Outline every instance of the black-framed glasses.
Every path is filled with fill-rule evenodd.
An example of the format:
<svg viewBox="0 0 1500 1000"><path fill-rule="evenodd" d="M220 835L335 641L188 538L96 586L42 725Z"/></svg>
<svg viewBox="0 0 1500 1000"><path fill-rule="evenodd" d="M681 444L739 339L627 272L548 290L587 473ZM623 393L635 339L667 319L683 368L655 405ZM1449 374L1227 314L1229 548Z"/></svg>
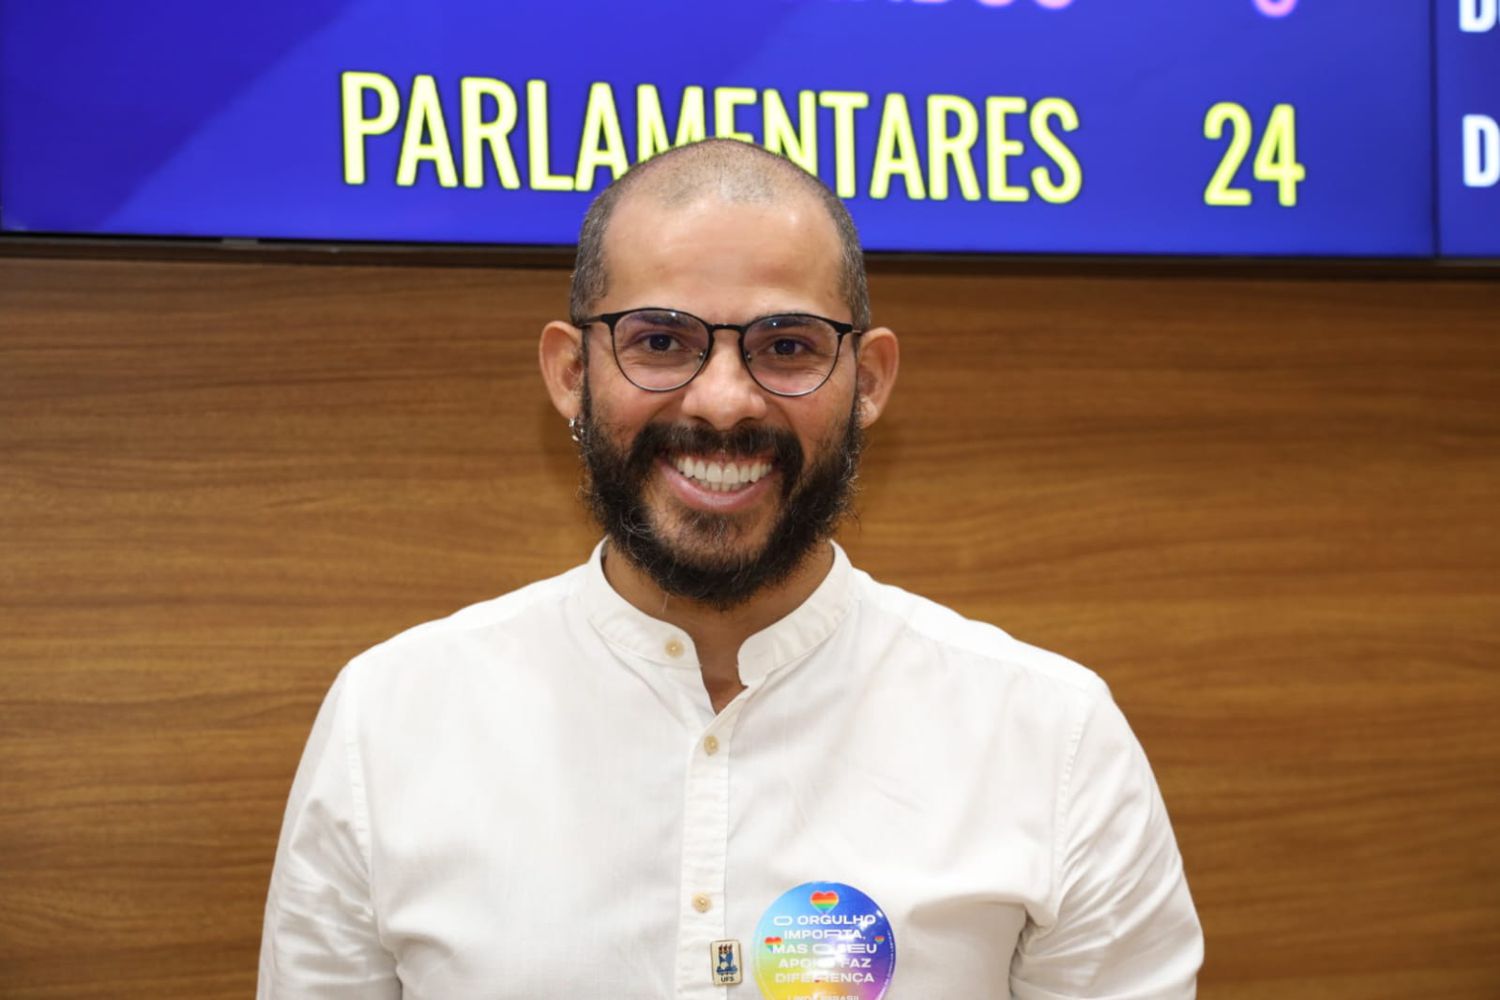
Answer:
<svg viewBox="0 0 1500 1000"><path fill-rule="evenodd" d="M803 396L818 390L832 376L845 335L860 335L853 325L814 315L797 313L762 316L746 324L713 324L684 311L655 307L646 307L588 317L579 321L580 327L603 322L610 330L613 355L622 374L637 387L650 392L669 392L686 386L707 366L718 330L733 330L739 334L739 354L753 380L769 393L789 397Z"/></svg>

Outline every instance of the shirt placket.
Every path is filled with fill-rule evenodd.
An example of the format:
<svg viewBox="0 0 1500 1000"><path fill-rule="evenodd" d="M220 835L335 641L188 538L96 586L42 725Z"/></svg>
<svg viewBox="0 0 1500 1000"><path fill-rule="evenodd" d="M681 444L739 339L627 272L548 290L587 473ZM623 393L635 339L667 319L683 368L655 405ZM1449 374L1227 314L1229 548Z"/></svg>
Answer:
<svg viewBox="0 0 1500 1000"><path fill-rule="evenodd" d="M682 998L724 998L726 988L714 984L712 943L728 938L725 925L726 903L725 897L729 820L729 773L733 724L743 702L743 695L717 716L699 735L692 749L686 773L680 888L682 893L677 954L676 996Z"/></svg>

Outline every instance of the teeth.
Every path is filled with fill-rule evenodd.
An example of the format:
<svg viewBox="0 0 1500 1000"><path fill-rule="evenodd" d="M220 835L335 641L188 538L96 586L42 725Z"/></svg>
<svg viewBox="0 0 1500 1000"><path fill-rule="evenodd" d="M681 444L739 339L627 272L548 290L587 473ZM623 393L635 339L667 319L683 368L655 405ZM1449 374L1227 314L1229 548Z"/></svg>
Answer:
<svg viewBox="0 0 1500 1000"><path fill-rule="evenodd" d="M679 455L674 463L675 468L684 476L695 480L701 485L715 492L733 491L755 482L770 471L770 463L756 462L743 464L710 462Z"/></svg>

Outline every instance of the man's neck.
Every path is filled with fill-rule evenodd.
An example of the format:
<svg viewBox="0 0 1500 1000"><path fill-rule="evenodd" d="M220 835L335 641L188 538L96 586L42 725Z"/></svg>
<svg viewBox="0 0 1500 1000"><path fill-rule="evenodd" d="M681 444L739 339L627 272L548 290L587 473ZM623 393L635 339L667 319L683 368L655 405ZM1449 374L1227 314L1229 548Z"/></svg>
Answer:
<svg viewBox="0 0 1500 1000"><path fill-rule="evenodd" d="M725 610L667 594L644 572L607 544L604 555L604 573L611 586L627 601L646 614L681 628L694 641L705 685L716 713L743 689L738 672L738 653L743 641L794 611L817 589L833 566L833 546L826 540L818 545L784 582L760 592L741 605Z"/></svg>

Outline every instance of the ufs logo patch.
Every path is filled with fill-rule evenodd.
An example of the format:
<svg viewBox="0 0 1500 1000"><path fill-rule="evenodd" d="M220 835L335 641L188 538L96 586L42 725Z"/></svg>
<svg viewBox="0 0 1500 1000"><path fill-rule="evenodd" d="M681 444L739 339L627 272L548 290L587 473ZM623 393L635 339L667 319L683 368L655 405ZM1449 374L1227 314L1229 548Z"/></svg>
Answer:
<svg viewBox="0 0 1500 1000"><path fill-rule="evenodd" d="M742 981L742 958L740 944L738 940L721 940L712 942L710 946L711 968L711 979L715 985L736 985Z"/></svg>

